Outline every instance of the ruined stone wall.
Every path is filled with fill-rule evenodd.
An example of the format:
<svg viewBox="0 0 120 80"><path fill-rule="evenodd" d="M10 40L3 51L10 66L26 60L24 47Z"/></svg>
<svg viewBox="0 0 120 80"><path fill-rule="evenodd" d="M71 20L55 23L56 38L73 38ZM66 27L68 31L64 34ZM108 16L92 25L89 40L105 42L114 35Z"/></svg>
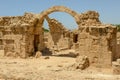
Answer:
<svg viewBox="0 0 120 80"><path fill-rule="evenodd" d="M81 13L79 16L80 25L79 23L79 28L82 26L92 26L90 25L95 26L99 26L101 23L99 19L99 13L95 11L88 11L84 13Z"/></svg>
<svg viewBox="0 0 120 80"><path fill-rule="evenodd" d="M120 58L120 32L117 32L117 46L116 53L117 53L116 57L119 58Z"/></svg>
<svg viewBox="0 0 120 80"><path fill-rule="evenodd" d="M4 45L4 48L5 52L10 52L8 51L15 50L13 51L19 54L19 55L24 54L24 56L34 56L36 51L41 51L45 48L44 43L44 35L42 26L45 18L48 21L50 29L51 36L54 43L54 47L58 49L64 49L68 48L69 49L73 47L75 47L73 49L77 48L76 50L78 51L79 55L83 55L88 56L89 60L90 58L90 63L96 64L102 66L110 66L112 61L117 59L119 55L120 54L116 53L116 27L109 25L102 24L99 19L99 15L98 12L93 11L89 11L81 14L79 14L72 10L63 6L54 6L45 11L41 12L40 14L36 14L26 13L22 16L8 17L0 17L0 34L2 37L0 38L1 42L1 45ZM58 11L66 12L72 16L74 17L79 29L77 30L77 34L66 29L65 28L60 22L55 19L51 19L48 17L46 16L53 12L54 12ZM10 46L13 46L12 50L11 48L8 48L8 44L5 43L9 43ZM2 41L6 41L2 43ZM75 46L74 44L75 42Z"/></svg>
<svg viewBox="0 0 120 80"><path fill-rule="evenodd" d="M2 39L4 44L3 43L4 47L3 49L5 53L6 56L8 53L15 53L19 55L20 56L22 55L20 54L21 52L21 48L23 48L23 43L21 43L26 41L24 41L25 35L24 37L25 32L24 27L21 26L24 26L20 24L24 22L19 20L23 19L24 20L22 16L18 16L16 17L1 17L0 20L0 26L4 29L1 31L3 35L1 39Z"/></svg>
<svg viewBox="0 0 120 80"><path fill-rule="evenodd" d="M54 19L50 19L49 17L46 17L47 22L48 20L50 31L50 33L55 46L53 46L57 49L55 50L69 49L70 44L69 46L70 42L69 44L70 35L70 32L66 29L65 28L62 24L62 22L61 24L58 20Z"/></svg>
<svg viewBox="0 0 120 80"><path fill-rule="evenodd" d="M10 53L11 51L11 53L15 52L15 53L19 55L17 56L25 57L27 55L28 57L30 53L31 55L34 49L33 46L34 48L34 36L37 34L39 34L39 39L43 39L41 38L40 37L40 33L42 36L42 27L39 26L39 18L38 20L37 15L30 13L26 13L22 16L16 16L0 17L0 27L4 28L1 31L1 32L3 35L1 39L4 41L4 45L3 43L4 46L5 54ZM43 43L42 41L41 43Z"/></svg>
<svg viewBox="0 0 120 80"><path fill-rule="evenodd" d="M102 24L99 19L99 14L97 12L93 11L90 11L83 13L79 15L80 24L78 25L79 27L78 31L77 29L77 34L73 32L72 38L71 36L69 36L69 40L70 38L72 42L72 48L76 50L79 55L83 55L88 56L89 60L90 58L90 63L92 63L98 66L104 67L105 66L111 66L112 61L117 59L118 52L117 54L116 51L116 27L111 25ZM62 40L66 39L61 37L63 36L60 34L68 33L64 31L64 29L62 30L61 28L63 27L56 27L60 23L54 19L49 19L48 24L49 22L50 29L52 34L51 34L53 38L53 41L56 40L55 42L58 44L60 43L62 46L62 42L63 43L65 42ZM74 35L78 35L77 41L74 42ZM58 32L60 33L57 33ZM60 39L60 42L59 41ZM63 46L62 47L63 49ZM60 50L60 47L59 48ZM76 48L78 49L75 49Z"/></svg>
<svg viewBox="0 0 120 80"><path fill-rule="evenodd" d="M45 32L44 35L44 39L45 47L51 49L52 50L54 46L54 42L53 42L51 34L49 32Z"/></svg>
<svg viewBox="0 0 120 80"><path fill-rule="evenodd" d="M98 67L98 65L103 67L104 66L110 66L112 61L116 59L116 35L115 37L116 33L116 27L112 27L112 25L110 26L102 25L100 26L92 26L86 27L88 26L84 27L86 26L80 28L79 39L79 54L81 55L85 55L89 57L91 63L95 63L96 65L96 62Z"/></svg>

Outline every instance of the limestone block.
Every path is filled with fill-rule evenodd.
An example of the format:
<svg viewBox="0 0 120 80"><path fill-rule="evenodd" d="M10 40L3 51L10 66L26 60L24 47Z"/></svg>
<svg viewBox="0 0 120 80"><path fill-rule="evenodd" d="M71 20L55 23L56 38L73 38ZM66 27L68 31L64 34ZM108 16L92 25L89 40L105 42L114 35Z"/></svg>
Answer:
<svg viewBox="0 0 120 80"><path fill-rule="evenodd" d="M120 64L116 62L112 62L113 72L113 74L120 75Z"/></svg>
<svg viewBox="0 0 120 80"><path fill-rule="evenodd" d="M43 54L39 51L37 51L35 57L36 58L40 58L42 55Z"/></svg>
<svg viewBox="0 0 120 80"><path fill-rule="evenodd" d="M117 63L120 64L120 59L117 59Z"/></svg>
<svg viewBox="0 0 120 80"><path fill-rule="evenodd" d="M89 65L89 60L87 56L79 56L76 58L76 62L75 65L76 69L81 69L82 70L88 67L89 67L90 63Z"/></svg>

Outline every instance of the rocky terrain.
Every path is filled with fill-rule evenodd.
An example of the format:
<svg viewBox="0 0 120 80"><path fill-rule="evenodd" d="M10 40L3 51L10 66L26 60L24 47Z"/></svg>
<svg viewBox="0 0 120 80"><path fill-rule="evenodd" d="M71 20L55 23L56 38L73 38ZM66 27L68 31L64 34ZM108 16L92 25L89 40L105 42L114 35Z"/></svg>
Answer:
<svg viewBox="0 0 120 80"><path fill-rule="evenodd" d="M61 56L60 57L61 53L57 54L58 55L47 56L43 56L39 58L30 57L30 58L25 59L5 57L1 57L0 60L0 80L120 80L120 75L113 75L112 72L112 68L106 69L108 68L101 69L103 68L97 68L90 66L84 70L77 69L71 65L75 64L76 58L67 56L63 56L65 55L64 52L69 52L67 51L62 51L63 55Z"/></svg>

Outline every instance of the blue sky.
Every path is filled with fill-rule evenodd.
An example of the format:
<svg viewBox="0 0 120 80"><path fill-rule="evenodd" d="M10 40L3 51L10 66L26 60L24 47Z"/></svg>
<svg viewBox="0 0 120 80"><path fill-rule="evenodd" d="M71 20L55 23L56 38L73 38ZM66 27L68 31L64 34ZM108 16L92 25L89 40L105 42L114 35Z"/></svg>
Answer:
<svg viewBox="0 0 120 80"><path fill-rule="evenodd" d="M85 12L89 10L94 10L99 12L100 16L101 23L102 22L108 24L108 23L115 24L120 24L120 0L0 0L0 16L12 16L23 15L25 11L26 12L40 13L42 11L47 9L52 6L59 5L65 6L72 9L73 10L79 13ZM49 15L51 18L55 18L57 19L65 25L66 27L71 29L77 27L77 25L74 20L74 18L69 15L70 14L59 12L55 12ZM48 25L47 24L45 21L44 26Z"/></svg>

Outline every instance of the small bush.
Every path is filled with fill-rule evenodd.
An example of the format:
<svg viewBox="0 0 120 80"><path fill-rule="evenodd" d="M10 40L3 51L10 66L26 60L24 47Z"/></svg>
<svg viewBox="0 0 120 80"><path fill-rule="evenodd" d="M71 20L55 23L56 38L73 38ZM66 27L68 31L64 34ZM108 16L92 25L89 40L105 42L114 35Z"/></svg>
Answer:
<svg viewBox="0 0 120 80"><path fill-rule="evenodd" d="M117 31L120 32L120 24L112 24L117 27Z"/></svg>
<svg viewBox="0 0 120 80"><path fill-rule="evenodd" d="M49 32L49 30L44 28L43 27L44 31L45 32Z"/></svg>

